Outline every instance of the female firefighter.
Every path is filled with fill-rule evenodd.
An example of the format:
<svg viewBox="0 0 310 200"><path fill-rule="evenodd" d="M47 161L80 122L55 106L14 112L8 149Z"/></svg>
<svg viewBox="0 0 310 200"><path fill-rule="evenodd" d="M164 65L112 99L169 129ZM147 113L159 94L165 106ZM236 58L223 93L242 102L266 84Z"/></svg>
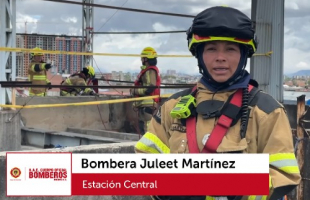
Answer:
<svg viewBox="0 0 310 200"><path fill-rule="evenodd" d="M270 191L268 196L245 196L239 197L231 196L219 197L159 196L153 196L154 199L202 199L213 200L222 199L233 200L237 199L248 200L279 200L298 185L301 178L299 169L295 157L291 129L284 107L271 96L258 90L258 84L253 80L245 69L248 58L254 54L257 48L257 44L252 21L243 13L236 9L218 6L209 8L201 12L194 18L193 23L187 32L188 47L193 56L197 58L199 70L202 77L195 88L176 93L165 102L151 120L147 132L137 143L135 147L136 153L266 153L270 154L269 175L269 187ZM218 129L219 125L226 126L227 128ZM227 120L221 120L223 116ZM231 99L235 99L234 104ZM224 122L232 122L227 124Z"/></svg>

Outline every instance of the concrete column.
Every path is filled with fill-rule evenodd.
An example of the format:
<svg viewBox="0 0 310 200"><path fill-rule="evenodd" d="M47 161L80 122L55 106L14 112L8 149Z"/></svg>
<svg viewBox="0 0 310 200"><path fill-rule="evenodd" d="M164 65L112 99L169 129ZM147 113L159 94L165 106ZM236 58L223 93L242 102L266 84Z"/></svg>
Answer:
<svg viewBox="0 0 310 200"><path fill-rule="evenodd" d="M21 150L21 138L20 119L20 113L17 113L17 111L9 110L3 110L5 111L0 111L0 151L17 151Z"/></svg>

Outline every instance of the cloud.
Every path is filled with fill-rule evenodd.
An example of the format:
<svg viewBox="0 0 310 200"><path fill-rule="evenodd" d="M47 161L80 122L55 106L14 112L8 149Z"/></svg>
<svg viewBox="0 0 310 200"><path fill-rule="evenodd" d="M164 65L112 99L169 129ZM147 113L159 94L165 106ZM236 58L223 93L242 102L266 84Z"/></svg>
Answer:
<svg viewBox="0 0 310 200"><path fill-rule="evenodd" d="M20 13L17 13L16 16L16 26L17 32L23 32L23 33L27 31L27 33L31 32L36 31L37 27L37 22L40 20L29 15L25 15Z"/></svg>
<svg viewBox="0 0 310 200"><path fill-rule="evenodd" d="M297 2L291 1L286 1L285 3L285 7L286 9L299 10L299 6L298 6Z"/></svg>
<svg viewBox="0 0 310 200"><path fill-rule="evenodd" d="M63 21L67 23L72 23L70 22L74 23L78 23L76 22L78 21L76 17L61 17L62 21Z"/></svg>
<svg viewBox="0 0 310 200"><path fill-rule="evenodd" d="M303 51L299 49L293 48L289 48L284 51L284 72L287 73L292 73L297 71L304 66L310 66L310 56L308 52Z"/></svg>
<svg viewBox="0 0 310 200"><path fill-rule="evenodd" d="M26 19L30 22L27 25L28 32L35 32L45 34L57 34L82 35L82 6L36 0L27 1L21 0L17 0L17 19L23 23L17 23L17 32L24 32L24 22ZM98 8L94 8L94 31L154 31L187 30L194 18L177 17L143 13L130 12L126 11ZM309 0L290 0L285 2L285 24L284 47L284 71L296 72L300 63L310 64L310 48L308 39L310 34L310 7ZM159 54L168 54L191 55L187 48L186 33L178 33L176 34L154 34L120 35L94 35L94 52L109 53L139 54L145 46L153 46L157 50ZM142 9L156 11L195 15L204 9L212 6L221 5L225 5L237 8L244 12L250 17L251 11L251 1L245 0L236 1L226 0L159 0L155 1L145 0L123 0L119 1L107 0L96 0L95 4L102 4L114 6L122 6L130 8ZM102 70L107 72L112 70L125 71L138 71L141 64L139 57L120 57L94 56L95 59ZM159 57L158 64L161 71L172 69L188 73L198 73L197 61L193 57L187 58L165 58Z"/></svg>
<svg viewBox="0 0 310 200"><path fill-rule="evenodd" d="M302 61L296 64L296 68L305 69L310 69L310 65L307 63Z"/></svg>
<svg viewBox="0 0 310 200"><path fill-rule="evenodd" d="M99 36L96 37L96 41L101 41L94 44L94 52L111 53L136 54L140 54L142 50L145 46L149 46L154 47L159 55L190 55L190 54L186 47L186 43L184 43L184 51L174 51L172 50L168 51L161 46L169 46L169 38L163 39L168 36L156 35L147 35L143 34L138 36L134 35L129 35L123 36L119 35ZM95 56L96 62L99 63L103 62L103 65L100 65L101 70L104 70L104 68L112 69L118 71L133 71L137 72L140 70L141 62L139 56L133 57L117 57ZM192 68L197 66L196 62L194 58L188 58L158 57L158 66L161 72L166 72L167 69L173 68L186 73L193 74L198 73L198 66L196 71Z"/></svg>

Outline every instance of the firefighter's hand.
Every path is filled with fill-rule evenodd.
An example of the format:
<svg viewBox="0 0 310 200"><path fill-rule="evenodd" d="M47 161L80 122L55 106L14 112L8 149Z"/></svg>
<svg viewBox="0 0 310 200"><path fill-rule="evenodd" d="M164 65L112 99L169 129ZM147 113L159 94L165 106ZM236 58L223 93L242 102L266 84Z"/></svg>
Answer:
<svg viewBox="0 0 310 200"><path fill-rule="evenodd" d="M52 65L48 63L49 64L45 64L45 69L47 70L51 68L52 66Z"/></svg>
<svg viewBox="0 0 310 200"><path fill-rule="evenodd" d="M49 86L51 86L51 82L50 82L46 84ZM52 87L48 87L48 90L52 89Z"/></svg>
<svg viewBox="0 0 310 200"><path fill-rule="evenodd" d="M97 92L92 91L88 94L95 96L99 96L99 94L95 93Z"/></svg>

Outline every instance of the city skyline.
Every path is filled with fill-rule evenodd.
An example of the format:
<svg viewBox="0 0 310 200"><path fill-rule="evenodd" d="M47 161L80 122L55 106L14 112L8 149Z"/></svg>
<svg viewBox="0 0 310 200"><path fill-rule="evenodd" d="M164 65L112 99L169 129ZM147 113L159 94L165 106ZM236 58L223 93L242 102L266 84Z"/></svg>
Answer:
<svg viewBox="0 0 310 200"><path fill-rule="evenodd" d="M52 50L69 51L82 52L82 40L81 36L61 35L34 34L29 34L17 33L16 38L16 47L21 48L30 48L39 47L45 50ZM44 54L44 61L51 60L49 61L54 61L54 66L51 70L53 74L58 73L70 74L82 69L82 61L81 56L74 55L56 54ZM28 53L17 52L16 56L17 74L18 77L26 77L28 74L28 69L30 61L30 54ZM93 62L93 66L98 73L108 73L109 66L105 68L97 65L97 62ZM130 68L127 72L134 73L138 73L140 70L140 65L135 68ZM191 73L183 73L189 75L199 75L198 67L196 64L196 70L192 70ZM164 68L163 70L167 71L167 75L168 74L173 71L175 74L179 74L178 69L168 69ZM296 72L288 71L284 68L284 75L291 74L297 72L302 69L296 69ZM249 66L250 60L246 68L250 72ZM158 65L160 72L162 71L162 67ZM159 62L162 58L158 58Z"/></svg>

